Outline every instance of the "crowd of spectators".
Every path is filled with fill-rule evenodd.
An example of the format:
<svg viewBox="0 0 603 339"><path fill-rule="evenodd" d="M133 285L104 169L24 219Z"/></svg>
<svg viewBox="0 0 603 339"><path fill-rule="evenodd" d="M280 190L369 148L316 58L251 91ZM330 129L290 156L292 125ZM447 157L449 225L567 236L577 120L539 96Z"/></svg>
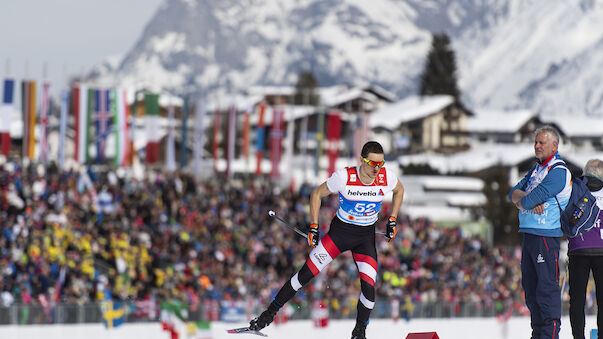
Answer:
<svg viewBox="0 0 603 339"><path fill-rule="evenodd" d="M121 300L157 300L178 299L195 306L206 300L236 300L253 298L259 303L266 303L286 280L303 265L309 252L306 241L268 216L269 209L296 225L308 225L308 200L311 187L303 185L296 191L273 184L270 180L255 176L199 180L187 173L150 172L142 180L120 171L95 172L89 169L62 171L53 166L31 166L24 168L9 162L0 167L0 304L7 307L14 303L46 305L59 302L83 304L110 297ZM377 296L385 298L411 298L413 302L472 302L485 304L500 301L521 301L522 295L517 248L491 248L480 237L464 235L460 228L438 228L427 218L413 220L400 216L401 233L392 245L384 239L378 241L379 269ZM335 261L293 300L299 302L317 297L328 299L330 306L345 313L354 310L359 291L356 266L351 258ZM320 218L323 235L337 206L336 197L323 201Z"/></svg>

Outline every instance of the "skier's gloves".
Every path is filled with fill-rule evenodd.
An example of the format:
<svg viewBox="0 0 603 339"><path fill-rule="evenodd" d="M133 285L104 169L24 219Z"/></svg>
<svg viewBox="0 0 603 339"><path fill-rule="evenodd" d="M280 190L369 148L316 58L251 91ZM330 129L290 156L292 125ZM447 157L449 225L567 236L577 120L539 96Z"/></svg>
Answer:
<svg viewBox="0 0 603 339"><path fill-rule="evenodd" d="M391 242L395 237L397 233L397 228L396 224L397 222L396 217L392 216L390 216L387 221L386 227L386 232L385 236L389 239L388 242Z"/></svg>
<svg viewBox="0 0 603 339"><path fill-rule="evenodd" d="M314 223L312 223L311 225L310 223L308 234L308 238L307 236L309 246L313 247L314 248L318 245L319 239L319 235L320 233L318 224Z"/></svg>

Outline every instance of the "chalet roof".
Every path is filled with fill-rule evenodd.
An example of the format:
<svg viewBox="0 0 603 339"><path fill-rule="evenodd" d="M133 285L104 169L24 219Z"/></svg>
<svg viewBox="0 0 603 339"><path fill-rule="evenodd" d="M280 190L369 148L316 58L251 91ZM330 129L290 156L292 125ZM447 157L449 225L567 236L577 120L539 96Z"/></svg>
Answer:
<svg viewBox="0 0 603 339"><path fill-rule="evenodd" d="M436 95L434 96L410 96L402 100L386 106L373 112L370 116L369 124L372 128L379 127L390 129L398 127L400 124L427 117L440 111L454 102L454 97L446 95Z"/></svg>
<svg viewBox="0 0 603 339"><path fill-rule="evenodd" d="M567 137L603 137L603 117L583 116L579 117L571 116L541 116L540 119L545 123L550 123L556 125Z"/></svg>
<svg viewBox="0 0 603 339"><path fill-rule="evenodd" d="M476 132L511 133L515 133L532 118L537 117L534 113L528 110L507 111L483 109L478 109L474 111L475 115L468 119L468 131L476 133Z"/></svg>

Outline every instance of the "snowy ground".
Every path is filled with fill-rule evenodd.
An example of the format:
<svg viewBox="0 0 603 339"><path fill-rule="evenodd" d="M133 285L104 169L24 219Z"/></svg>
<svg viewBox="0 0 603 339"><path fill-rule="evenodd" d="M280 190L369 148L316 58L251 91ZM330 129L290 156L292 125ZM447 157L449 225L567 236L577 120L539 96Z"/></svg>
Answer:
<svg viewBox="0 0 603 339"><path fill-rule="evenodd" d="M386 339L390 338L403 339L407 337L408 333L436 331L441 339L461 338L466 339L518 339L530 337L529 317L516 317L510 319L506 324L499 324L495 318L416 319L409 322L377 319L372 320L367 330L367 339ZM78 325L0 326L0 338L5 339L81 339L169 339L168 333L161 331L159 323L151 324L126 324L112 330L105 329L102 324ZM314 328L311 321L291 321L284 325L270 326L263 331L272 339L349 339L354 322L350 320L331 321L327 328L320 329ZM246 334L229 334L224 330L242 326L246 324L215 322L212 326L212 339L258 339L262 337ZM560 338L572 338L568 317L563 317ZM590 330L596 326L596 317L588 316L586 326L586 338L590 338ZM180 339L194 339L185 337Z"/></svg>

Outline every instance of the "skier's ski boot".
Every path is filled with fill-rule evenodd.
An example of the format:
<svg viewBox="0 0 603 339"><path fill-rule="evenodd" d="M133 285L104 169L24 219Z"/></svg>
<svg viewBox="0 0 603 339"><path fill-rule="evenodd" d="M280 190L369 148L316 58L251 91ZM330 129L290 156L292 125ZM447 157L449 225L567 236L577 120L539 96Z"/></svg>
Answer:
<svg viewBox="0 0 603 339"><path fill-rule="evenodd" d="M269 325L273 320L276 314L277 313L270 310L264 310L266 311L262 312L260 316L250 321L250 325L249 327L250 329L259 331Z"/></svg>
<svg viewBox="0 0 603 339"><path fill-rule="evenodd" d="M356 325L352 332L352 334L351 339L366 339L365 331L366 329L366 325L364 325L356 323Z"/></svg>

